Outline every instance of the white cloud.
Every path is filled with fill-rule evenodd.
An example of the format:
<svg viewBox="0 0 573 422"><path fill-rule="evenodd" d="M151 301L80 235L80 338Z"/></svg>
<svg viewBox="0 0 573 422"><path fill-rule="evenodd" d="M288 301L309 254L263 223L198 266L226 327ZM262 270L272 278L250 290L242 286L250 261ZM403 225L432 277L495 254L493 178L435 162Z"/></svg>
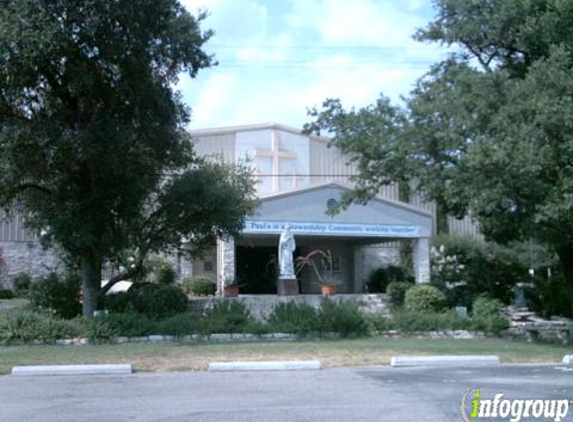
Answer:
<svg viewBox="0 0 573 422"><path fill-rule="evenodd" d="M400 96L409 93L413 83L443 54L442 48L416 43L411 37L416 28L424 26L431 19L427 16L428 0L408 0L401 2L386 0L294 0L279 2L275 0L185 0L186 5L199 2L212 12L204 27L214 28L216 35L210 43L220 63L218 68L203 70L195 81L183 80L178 87L184 92L184 97L194 111L191 128L201 128L275 121L299 127L307 121L306 108L321 104L325 98L340 98L346 107L362 107L374 102L382 92L396 102ZM373 49L353 47L378 47Z"/></svg>

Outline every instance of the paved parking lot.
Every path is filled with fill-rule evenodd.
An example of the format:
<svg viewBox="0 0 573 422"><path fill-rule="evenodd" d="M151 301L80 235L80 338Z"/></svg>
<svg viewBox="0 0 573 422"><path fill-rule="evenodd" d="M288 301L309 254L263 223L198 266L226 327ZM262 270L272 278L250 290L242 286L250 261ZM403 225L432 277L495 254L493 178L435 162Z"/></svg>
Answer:
<svg viewBox="0 0 573 422"><path fill-rule="evenodd" d="M491 368L403 368L377 367L334 369L318 371L213 373L204 372L140 373L126 376L48 377L12 378L8 376L0 377L0 422L57 422L80 421L90 422L161 421L169 422L192 421L327 421L331 422L342 421L442 422L461 421L460 404L464 392L469 388L480 388L484 397L500 392L511 398L538 398L573 399L573 367L559 366L514 366ZM564 420L573 422L573 408ZM486 419L490 421L510 419Z"/></svg>

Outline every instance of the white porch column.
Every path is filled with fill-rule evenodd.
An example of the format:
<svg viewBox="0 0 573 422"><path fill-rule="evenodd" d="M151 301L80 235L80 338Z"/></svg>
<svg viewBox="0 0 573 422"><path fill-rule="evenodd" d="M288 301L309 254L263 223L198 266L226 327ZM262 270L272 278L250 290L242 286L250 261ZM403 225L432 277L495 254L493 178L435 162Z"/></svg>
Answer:
<svg viewBox="0 0 573 422"><path fill-rule="evenodd" d="M234 280L235 276L235 243L233 238L217 240L217 279L218 291L221 296L223 296L224 290L224 284L230 280Z"/></svg>
<svg viewBox="0 0 573 422"><path fill-rule="evenodd" d="M426 283L430 281L430 242L429 238L420 238L413 241L413 251L414 271L415 279L416 283Z"/></svg>

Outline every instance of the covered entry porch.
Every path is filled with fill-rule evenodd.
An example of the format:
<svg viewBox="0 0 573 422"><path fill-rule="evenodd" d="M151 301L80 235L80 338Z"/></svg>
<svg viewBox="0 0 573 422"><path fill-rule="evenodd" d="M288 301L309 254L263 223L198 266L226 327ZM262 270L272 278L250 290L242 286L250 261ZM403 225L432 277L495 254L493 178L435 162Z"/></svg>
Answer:
<svg viewBox="0 0 573 422"><path fill-rule="evenodd" d="M224 291L224 284L238 279L246 289L245 293L276 294L276 259L280 233L289 225L296 242L295 259L318 249L331 252L332 258L332 269L339 277L341 284L338 290L342 293L364 293L364 284L368 276L366 269L383 265L383 262L371 262L377 258L367 251L375 246L396 244L397 240L412 242L414 274L417 283L429 282L429 239L432 232L432 216L428 213L400 202L377 198L366 205L352 205L342 212L333 216L326 212L349 187L337 184L329 183L263 197L259 208L254 216L247 220L241 236L236 239L219 239L217 247L217 279L220 292ZM314 294L319 292L319 283L313 270L307 267L298 274L299 287L302 294Z"/></svg>

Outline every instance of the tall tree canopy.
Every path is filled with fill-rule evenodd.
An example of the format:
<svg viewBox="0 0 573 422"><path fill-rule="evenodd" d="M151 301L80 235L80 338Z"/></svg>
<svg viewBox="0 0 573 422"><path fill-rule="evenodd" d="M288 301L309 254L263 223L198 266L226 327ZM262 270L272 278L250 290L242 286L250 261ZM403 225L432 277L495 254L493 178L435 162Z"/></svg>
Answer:
<svg viewBox="0 0 573 422"><path fill-rule="evenodd" d="M136 253L139 263L148 252L180 247L182 237L190 239L192 246L201 247L218 236L236 233L242 226L244 218L255 207L253 185L245 169L205 162L194 155L190 140L183 130L190 114L174 88L179 74L184 71L194 78L198 71L211 65L213 59L201 49L212 33L199 28L205 15L193 16L176 0L109 1L91 0L1 0L0 6L0 205L19 209L27 215L30 227L44 230L46 239L59 245L81 268L85 315L92 315L100 287L102 265L106 262L121 262L128 253Z"/></svg>
<svg viewBox="0 0 573 422"><path fill-rule="evenodd" d="M419 189L446 212L459 216L470 214L478 220L485 235L500 242L536 238L553 247L558 255L573 295L573 31L573 2L556 0L439 0L435 2L437 18L414 36L421 41L437 42L458 47L456 52L443 62L437 64L419 81L402 108L390 105L384 96L375 106L346 111L337 100L327 100L321 110L311 110L313 122L306 126L308 131L325 131L333 134L333 143L348 153L358 166L357 189L343 204L370 199L383 184L417 179Z"/></svg>

